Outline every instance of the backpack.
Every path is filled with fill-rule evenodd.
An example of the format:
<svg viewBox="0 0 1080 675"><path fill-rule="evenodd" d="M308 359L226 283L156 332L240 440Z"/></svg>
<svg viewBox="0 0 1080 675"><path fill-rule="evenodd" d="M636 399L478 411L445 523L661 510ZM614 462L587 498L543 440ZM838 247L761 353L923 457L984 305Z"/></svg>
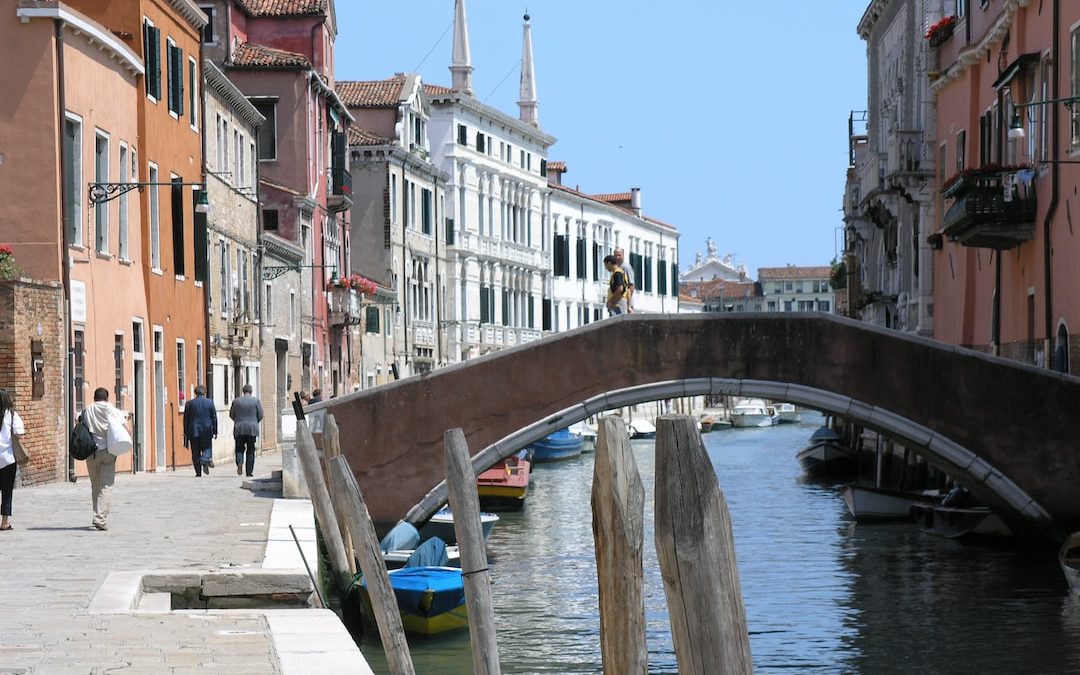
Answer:
<svg viewBox="0 0 1080 675"><path fill-rule="evenodd" d="M81 414L71 433L70 442L70 453L73 458L77 460L86 460L96 452L97 448L93 435L86 424Z"/></svg>

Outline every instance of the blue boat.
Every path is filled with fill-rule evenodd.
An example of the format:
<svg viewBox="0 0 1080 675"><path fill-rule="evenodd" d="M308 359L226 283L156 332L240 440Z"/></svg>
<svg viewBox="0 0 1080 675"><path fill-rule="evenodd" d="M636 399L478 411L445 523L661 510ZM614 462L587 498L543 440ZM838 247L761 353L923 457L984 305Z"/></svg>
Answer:
<svg viewBox="0 0 1080 675"><path fill-rule="evenodd" d="M550 462L570 459L580 455L584 445L583 437L570 432L567 427L548 435L543 439L532 444L528 447L531 452L533 463Z"/></svg>
<svg viewBox="0 0 1080 675"><path fill-rule="evenodd" d="M461 569L446 566L447 554L445 542L433 537L417 548L404 567L388 571L389 581L394 592L404 629L410 633L428 635L468 627L468 617ZM370 598L367 593L366 582L361 576L359 583L365 607L369 617L373 617Z"/></svg>

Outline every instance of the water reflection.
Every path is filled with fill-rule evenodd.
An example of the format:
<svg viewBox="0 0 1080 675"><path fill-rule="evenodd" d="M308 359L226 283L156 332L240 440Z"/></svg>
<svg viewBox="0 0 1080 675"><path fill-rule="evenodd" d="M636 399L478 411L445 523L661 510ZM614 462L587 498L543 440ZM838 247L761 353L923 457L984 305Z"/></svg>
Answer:
<svg viewBox="0 0 1080 675"><path fill-rule="evenodd" d="M967 547L928 536L907 525L856 525L847 515L841 498L833 487L802 482L794 455L821 421L819 416L804 413L802 425L714 432L703 436L731 511L755 669L759 673L1080 673L1080 603L1069 599L1056 561L1031 561L1009 549ZM504 674L556 674L601 673L590 501L593 455L587 454L573 461L535 466L527 507L520 513L505 514L490 537L489 550L501 661ZM645 586L650 673L677 673L653 539L652 525L654 462L652 442L634 442L635 455L646 491ZM417 672L425 675L455 675L473 672L468 635L464 633L410 641ZM368 636L361 646L377 673L388 672L375 636Z"/></svg>

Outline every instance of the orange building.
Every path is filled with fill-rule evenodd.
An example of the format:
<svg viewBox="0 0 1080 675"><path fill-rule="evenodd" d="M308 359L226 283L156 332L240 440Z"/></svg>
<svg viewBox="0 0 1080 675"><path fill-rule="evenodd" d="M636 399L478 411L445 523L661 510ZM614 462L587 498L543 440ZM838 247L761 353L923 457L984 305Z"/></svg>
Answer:
<svg viewBox="0 0 1080 675"><path fill-rule="evenodd" d="M929 238L933 248L935 338L1067 372L1080 344L1071 339L1071 327L1080 325L1080 240L1072 219L1078 205L1075 188L1080 172L1080 3L1058 1L1047 3L1006 2L977 4L959 0L955 16L927 16L931 88L936 100L938 228Z"/></svg>

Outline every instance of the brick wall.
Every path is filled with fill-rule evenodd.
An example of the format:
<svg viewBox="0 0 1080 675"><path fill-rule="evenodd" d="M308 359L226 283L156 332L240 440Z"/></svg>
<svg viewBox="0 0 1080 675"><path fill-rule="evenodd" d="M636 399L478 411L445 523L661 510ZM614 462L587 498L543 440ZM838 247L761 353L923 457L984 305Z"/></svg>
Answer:
<svg viewBox="0 0 1080 675"><path fill-rule="evenodd" d="M31 459L29 464L19 469L20 483L27 485L63 480L66 476L67 460L64 372L65 357L62 289L59 283L21 279L0 281L0 386L11 392L15 407L26 427L23 443ZM31 373L31 340L41 340L43 349L44 391L40 397L34 397Z"/></svg>

